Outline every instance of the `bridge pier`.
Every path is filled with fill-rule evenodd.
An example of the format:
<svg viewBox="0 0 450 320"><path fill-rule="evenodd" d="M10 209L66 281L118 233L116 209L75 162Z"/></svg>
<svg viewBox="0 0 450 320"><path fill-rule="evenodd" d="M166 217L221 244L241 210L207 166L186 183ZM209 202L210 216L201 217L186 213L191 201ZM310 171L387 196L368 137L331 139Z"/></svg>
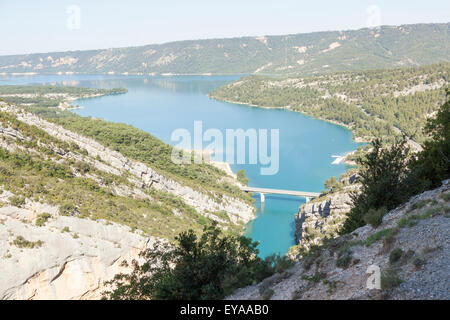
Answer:
<svg viewBox="0 0 450 320"><path fill-rule="evenodd" d="M265 201L265 194L264 193L260 193L260 199L261 203L264 203Z"/></svg>

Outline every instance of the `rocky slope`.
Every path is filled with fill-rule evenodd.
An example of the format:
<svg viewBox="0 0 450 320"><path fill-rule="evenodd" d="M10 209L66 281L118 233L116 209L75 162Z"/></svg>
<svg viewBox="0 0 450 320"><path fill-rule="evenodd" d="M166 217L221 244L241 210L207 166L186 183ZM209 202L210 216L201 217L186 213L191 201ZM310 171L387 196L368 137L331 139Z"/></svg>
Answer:
<svg viewBox="0 0 450 320"><path fill-rule="evenodd" d="M450 183L447 179L440 188L422 193L385 215L382 224L375 229L368 225L358 229L348 235L329 241L303 258L292 268L282 274L277 274L256 285L238 290L228 299L260 299L261 297L275 299L413 299L450 299Z"/></svg>
<svg viewBox="0 0 450 320"><path fill-rule="evenodd" d="M7 205L0 209L0 268L2 272L0 279L0 299L100 299L104 286L104 282L113 278L115 274L130 271L128 267L123 267L122 262L140 258L139 254L143 249L151 248L158 243L159 239L152 237L146 237L131 231L129 227L104 221L94 221L58 215L58 208L42 204L29 202L26 209ZM36 220L41 214L50 212L50 216L44 225L36 225ZM5 199L5 192L0 198Z"/></svg>

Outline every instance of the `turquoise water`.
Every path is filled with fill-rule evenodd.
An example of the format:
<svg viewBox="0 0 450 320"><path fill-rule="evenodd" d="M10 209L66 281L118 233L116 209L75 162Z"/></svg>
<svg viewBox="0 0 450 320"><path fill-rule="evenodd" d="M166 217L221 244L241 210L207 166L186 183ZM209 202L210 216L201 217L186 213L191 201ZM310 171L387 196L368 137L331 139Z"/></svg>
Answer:
<svg viewBox="0 0 450 320"><path fill-rule="evenodd" d="M322 121L297 113L279 109L263 109L221 102L211 99L206 94L213 89L237 79L232 76L178 76L174 77L102 76L75 75L64 76L0 77L0 84L40 83L107 88L125 87L129 90L127 94L80 100L76 103L83 107L74 111L80 115L101 118L110 121L127 123L151 133L167 143L174 144L170 139L173 129L184 128L193 131L194 121L202 120L204 129L217 128L223 132L227 129L280 129L280 160L279 171L276 175L268 176L260 175L259 165L232 165L233 172L244 168L249 179L249 186L318 192L323 191L323 183L328 177L341 175L347 168L344 164L332 165L333 160L332 155L341 155L354 149L359 145L352 141L352 133L343 127ZM257 219L249 223L246 229L246 234L256 241L260 241L260 255L264 257L273 253L284 254L294 244L294 214L305 200L301 198L285 196L267 195L265 204L261 205L259 195L255 195L257 210Z"/></svg>

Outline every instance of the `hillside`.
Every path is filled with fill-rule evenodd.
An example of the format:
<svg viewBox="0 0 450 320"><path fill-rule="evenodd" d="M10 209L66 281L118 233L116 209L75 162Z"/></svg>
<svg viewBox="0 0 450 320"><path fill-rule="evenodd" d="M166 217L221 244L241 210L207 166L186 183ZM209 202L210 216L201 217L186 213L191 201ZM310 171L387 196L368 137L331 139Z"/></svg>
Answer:
<svg viewBox="0 0 450 320"><path fill-rule="evenodd" d="M72 88L32 87L34 94L30 96L27 87L8 86L0 88L0 99L13 101L22 100L23 105L15 105L10 102L1 102L2 140L3 187L14 193L38 200L42 198L51 204L65 205L83 217L106 218L137 228L155 232L160 236L169 237L190 224L199 226L206 223L205 217L211 217L226 225L241 225L253 217L252 199L236 186L236 182L222 171L208 164L177 166L170 161L172 148L149 134L130 126L76 116L62 107L76 97L92 94L89 89L74 94ZM151 223L159 219L147 217L148 223L144 223L141 216L147 216L144 211L154 212L163 220L159 223ZM173 220L173 228L169 228L168 221ZM46 115L47 121L35 114ZM163 231L160 224L171 231ZM59 95L55 98L55 89ZM21 172L29 172L24 176ZM115 88L112 93L119 91Z"/></svg>
<svg viewBox="0 0 450 320"><path fill-rule="evenodd" d="M450 287L450 219L450 185L447 179L441 187L421 194L412 198L406 203L391 211L383 217L383 223L376 228L367 225L356 230L350 234L328 241L322 246L314 248L291 269L273 276L256 285L240 289L227 299L233 300L248 299L304 300L343 299L450 299L448 288ZM369 277L378 267L381 272L381 290L368 288Z"/></svg>
<svg viewBox="0 0 450 320"><path fill-rule="evenodd" d="M100 73L161 74L167 73L178 74L202 74L206 73L217 74L294 74L311 75L331 72L409 66L425 65L450 60L450 35L449 31L450 23L444 24L418 24L398 26L384 26L377 29L367 29L308 33L279 36L245 37L240 38L184 41L156 45L100 50L44 53L37 54L6 56L0 57L0 73L85 73L96 74Z"/></svg>
<svg viewBox="0 0 450 320"><path fill-rule="evenodd" d="M210 93L211 97L221 100L248 104L254 106L273 108L287 108L291 110L301 112L311 116L344 125L353 131L357 140L362 141L369 141L376 137L391 140L395 136L404 133L417 142L422 143L425 138L422 129L427 120L445 100L445 88L449 86L450 72L450 63L446 62L428 66L353 72L343 72L311 77L300 77L296 76L282 77L267 77L257 76L245 77L235 82L220 88ZM412 143L414 148L421 148L416 144Z"/></svg>
<svg viewBox="0 0 450 320"><path fill-rule="evenodd" d="M236 179L209 164L176 166L170 163L172 148L149 134L130 126L76 116L67 110L74 99L110 94L119 94L127 91L122 89L110 90L45 86L0 86L0 268L8 275L0 279L0 299L94 299L100 297L104 280L110 280L115 274L129 270L120 263L138 258L139 252L154 245L158 241L173 241L176 235L189 229L199 232L209 223L216 221L221 229L233 234L240 234L243 225L254 218L254 209L250 196L240 190Z"/></svg>

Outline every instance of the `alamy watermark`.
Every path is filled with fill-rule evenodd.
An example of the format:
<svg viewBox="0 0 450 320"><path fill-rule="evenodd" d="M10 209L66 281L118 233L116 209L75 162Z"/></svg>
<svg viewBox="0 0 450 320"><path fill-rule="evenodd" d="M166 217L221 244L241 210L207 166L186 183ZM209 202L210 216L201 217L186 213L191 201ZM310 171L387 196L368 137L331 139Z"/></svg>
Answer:
<svg viewBox="0 0 450 320"><path fill-rule="evenodd" d="M379 28L381 25L381 10L379 6L375 5L370 5L366 10L367 15L366 26L369 28Z"/></svg>
<svg viewBox="0 0 450 320"><path fill-rule="evenodd" d="M226 162L229 164L241 164L260 165L260 175L274 175L278 173L279 169L279 129L228 129L225 130L225 137L221 130L213 128L204 130L202 121L194 121L193 137L189 130L181 128L173 131L171 136L171 140L176 143L171 156L172 161L177 164L189 164L193 163L198 164L207 163L211 161L222 162Z"/></svg>
<svg viewBox="0 0 450 320"><path fill-rule="evenodd" d="M366 284L367 289L376 289L380 290L381 288L381 271L379 266L375 265L370 265L365 273L369 274Z"/></svg>
<svg viewBox="0 0 450 320"><path fill-rule="evenodd" d="M69 5L66 10L67 17L66 24L67 28L70 30L79 30L81 27L81 10L80 6L76 5Z"/></svg>

